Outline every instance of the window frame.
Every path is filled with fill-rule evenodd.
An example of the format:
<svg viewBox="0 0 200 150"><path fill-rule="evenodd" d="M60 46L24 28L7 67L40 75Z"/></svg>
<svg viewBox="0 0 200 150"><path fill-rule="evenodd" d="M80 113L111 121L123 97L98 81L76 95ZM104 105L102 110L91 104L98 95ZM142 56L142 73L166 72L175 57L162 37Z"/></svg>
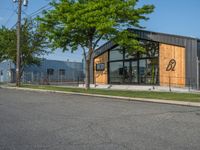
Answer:
<svg viewBox="0 0 200 150"><path fill-rule="evenodd" d="M54 71L56 71L52 68L47 68L47 75L49 76L53 76L54 75Z"/></svg>
<svg viewBox="0 0 200 150"><path fill-rule="evenodd" d="M105 63L99 63L97 64L96 65L96 71L105 71ZM101 67L98 67L99 66Z"/></svg>
<svg viewBox="0 0 200 150"><path fill-rule="evenodd" d="M61 76L65 76L66 72L66 70L64 69L59 69L59 75Z"/></svg>
<svg viewBox="0 0 200 150"><path fill-rule="evenodd" d="M160 81L159 76L159 42L143 39L138 39L142 41L147 41L155 43L156 46L157 44L157 55L154 57L149 57L147 54L145 57L141 57L141 53L139 52L136 53L137 57L135 58L126 58L126 52L124 48L123 51L123 56L122 58L124 59L114 60L110 60L111 51L115 51L112 49L114 49L119 46L117 45L108 50L108 83L113 84L115 84L110 82L111 81L110 76L110 63L117 62L121 62L122 60L123 64L123 69L124 67L125 62L129 62L131 63L132 61L136 61L137 63L137 74L138 76L137 83L132 81L128 84L136 84L137 85L142 84L144 83L140 83L140 77L141 79L139 72L140 74L140 60L155 59L157 59L158 63L156 64L158 64L157 68L158 74L157 72L158 78L157 76L158 82L156 80L156 83L150 84L145 83L145 85L158 85L159 83L159 79ZM123 82L122 84L126 84L128 83Z"/></svg>

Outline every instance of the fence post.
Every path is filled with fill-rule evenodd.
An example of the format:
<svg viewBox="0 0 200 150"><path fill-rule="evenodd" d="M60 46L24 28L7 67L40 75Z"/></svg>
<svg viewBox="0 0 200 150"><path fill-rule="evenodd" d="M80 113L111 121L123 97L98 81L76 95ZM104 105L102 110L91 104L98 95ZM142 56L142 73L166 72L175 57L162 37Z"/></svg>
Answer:
<svg viewBox="0 0 200 150"><path fill-rule="evenodd" d="M22 82L25 83L25 75L23 71L22 76Z"/></svg>
<svg viewBox="0 0 200 150"><path fill-rule="evenodd" d="M190 93L191 83L191 79L189 77L189 91Z"/></svg>
<svg viewBox="0 0 200 150"><path fill-rule="evenodd" d="M37 82L39 85L39 81L40 77L39 78L40 75L38 71L37 73Z"/></svg>
<svg viewBox="0 0 200 150"><path fill-rule="evenodd" d="M78 88L79 86L79 75L78 77Z"/></svg>
<svg viewBox="0 0 200 150"><path fill-rule="evenodd" d="M199 80L200 74L199 76L200 69L199 71L200 67L200 65L199 67L200 62L197 56L197 90L199 90L199 86L200 80L199 82L200 78Z"/></svg>
<svg viewBox="0 0 200 150"><path fill-rule="evenodd" d="M169 75L169 91L171 92L172 91L171 88L171 77Z"/></svg>
<svg viewBox="0 0 200 150"><path fill-rule="evenodd" d="M31 80L32 84L33 82L34 78L33 80L34 76L33 78L33 72L31 72Z"/></svg>

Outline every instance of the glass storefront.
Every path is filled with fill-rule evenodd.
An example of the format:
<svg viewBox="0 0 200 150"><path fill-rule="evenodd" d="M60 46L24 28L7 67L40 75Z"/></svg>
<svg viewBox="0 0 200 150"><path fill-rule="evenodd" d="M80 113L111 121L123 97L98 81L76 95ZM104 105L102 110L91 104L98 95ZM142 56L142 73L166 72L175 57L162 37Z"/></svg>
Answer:
<svg viewBox="0 0 200 150"><path fill-rule="evenodd" d="M137 83L138 79L138 68L137 61L125 61L124 64L124 83L128 84L133 83Z"/></svg>
<svg viewBox="0 0 200 150"><path fill-rule="evenodd" d="M110 55L108 56L110 56L109 60L112 61L119 60L123 60L123 49L120 48L120 47L116 47L110 51Z"/></svg>
<svg viewBox="0 0 200 150"><path fill-rule="evenodd" d="M110 82L112 83L116 83L120 84L123 83L123 75L124 77L123 68L123 61L120 61L116 62L110 62L109 65L110 69L109 70Z"/></svg>
<svg viewBox="0 0 200 150"><path fill-rule="evenodd" d="M137 50L133 51L131 54L127 52L123 49L119 47L120 46L114 48L109 51L109 82L112 84L139 84L143 85L150 84L154 85L159 83L159 69L158 71L159 61L158 57L159 53L159 45L157 42L141 40L142 46L145 48L145 52L141 53L142 52L137 52Z"/></svg>

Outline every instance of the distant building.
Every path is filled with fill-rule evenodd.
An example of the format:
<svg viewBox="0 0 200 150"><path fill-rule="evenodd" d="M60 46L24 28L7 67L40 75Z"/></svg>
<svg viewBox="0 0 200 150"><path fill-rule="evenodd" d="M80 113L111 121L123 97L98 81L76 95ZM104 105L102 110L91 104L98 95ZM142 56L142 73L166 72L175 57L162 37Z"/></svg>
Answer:
<svg viewBox="0 0 200 150"><path fill-rule="evenodd" d="M14 78L15 74L15 65L9 60L7 60L0 63L0 82L12 82L12 81L15 77Z"/></svg>
<svg viewBox="0 0 200 150"><path fill-rule="evenodd" d="M28 83L37 82L43 83L54 82L64 82L79 81L83 81L84 76L83 73L83 63L81 62L76 62L62 61L52 60L42 59L40 64L39 66L35 65L33 65L25 66L22 77L22 82ZM0 82L15 82L16 76L16 66L9 60L7 60L0 63Z"/></svg>

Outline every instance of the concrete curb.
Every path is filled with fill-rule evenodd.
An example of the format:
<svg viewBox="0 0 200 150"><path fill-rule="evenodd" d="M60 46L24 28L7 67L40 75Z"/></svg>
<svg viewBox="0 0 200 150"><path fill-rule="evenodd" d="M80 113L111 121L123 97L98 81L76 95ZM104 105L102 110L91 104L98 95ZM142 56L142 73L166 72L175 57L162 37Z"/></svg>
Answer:
<svg viewBox="0 0 200 150"><path fill-rule="evenodd" d="M156 103L167 104L176 105L189 106L196 107L200 107L200 103L194 102L185 102L169 100L152 99L142 98L134 98L128 97L112 96L105 95L93 94L81 93L73 92L57 91L51 90L37 89L16 87L7 87L1 86L1 88L8 89L20 90L27 91L45 92L53 93L68 94L79 95L86 96L97 97L108 98L131 101L148 102L152 103Z"/></svg>

